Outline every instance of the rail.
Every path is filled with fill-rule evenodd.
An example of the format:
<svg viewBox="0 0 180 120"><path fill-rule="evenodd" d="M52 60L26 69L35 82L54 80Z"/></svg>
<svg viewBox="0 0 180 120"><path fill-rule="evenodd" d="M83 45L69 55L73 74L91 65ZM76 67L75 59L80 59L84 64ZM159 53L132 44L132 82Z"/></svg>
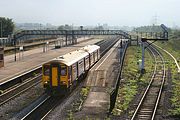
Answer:
<svg viewBox="0 0 180 120"><path fill-rule="evenodd" d="M5 90L15 85L16 84L21 83L27 78L34 75L35 74L40 73L42 69L42 64L47 63L46 62L42 63L30 69L25 70L22 74L22 72L20 72L15 75L13 76L15 77L9 78L5 78L0 81L4 81L5 82L1 82L0 85L0 90L4 91ZM97 43L100 44L102 43Z"/></svg>
<svg viewBox="0 0 180 120"><path fill-rule="evenodd" d="M165 81L165 64L163 56L161 54L156 48L152 47L150 48L152 49L148 48L149 50L152 54L155 60L155 65L153 73L150 81L144 93L143 92L143 96L142 96L140 101L132 117L131 116L131 120L138 119L138 116L139 114L144 117L143 119L150 119L148 118L149 116L151 120L154 120L155 118L156 113L157 109L161 96L163 88ZM157 77L156 76L158 77L157 71L158 67L158 65L157 65L159 61L157 61L157 54L160 58L162 63L162 68L163 72L162 79L160 87L158 91L158 94L155 94L158 96L154 99L156 99L154 105L155 106L150 106L148 107L152 107L147 109L150 110L152 109L153 110L148 112L148 113L149 114L145 113L144 114L147 114L145 115L143 116L143 115L143 111L142 114L138 113L143 106L144 101L145 103L145 98L147 99L148 94L150 91L150 87L151 89L153 82L156 80L153 80Z"/></svg>
<svg viewBox="0 0 180 120"><path fill-rule="evenodd" d="M38 119L44 119L59 103L60 105L62 101L68 99L67 96L64 97L60 99L58 97L58 99L54 97L47 96L47 97L43 99L44 100L38 103L40 104L38 104L31 110L29 110L29 111L25 116L21 118L21 120ZM119 38L115 38L113 44L112 42L110 43L111 45L108 44L108 46L109 47L103 46L103 49L101 53L101 59L103 55L119 40ZM105 42L101 43L98 43L102 45L102 44L106 44L108 43L104 43ZM48 108L46 109L44 111L44 108ZM37 115L38 113L38 117Z"/></svg>
<svg viewBox="0 0 180 120"><path fill-rule="evenodd" d="M165 52L170 56L171 56L171 57L174 61L177 67L179 74L180 72L180 67L176 59L171 53L159 46L155 44L154 45L159 48Z"/></svg>

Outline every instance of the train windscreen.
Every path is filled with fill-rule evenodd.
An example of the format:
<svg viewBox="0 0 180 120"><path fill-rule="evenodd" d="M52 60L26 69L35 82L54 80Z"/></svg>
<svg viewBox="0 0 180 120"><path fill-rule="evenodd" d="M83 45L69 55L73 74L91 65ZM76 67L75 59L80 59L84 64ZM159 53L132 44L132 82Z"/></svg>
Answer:
<svg viewBox="0 0 180 120"><path fill-rule="evenodd" d="M63 65L61 65L61 76L66 76L67 74L67 66Z"/></svg>

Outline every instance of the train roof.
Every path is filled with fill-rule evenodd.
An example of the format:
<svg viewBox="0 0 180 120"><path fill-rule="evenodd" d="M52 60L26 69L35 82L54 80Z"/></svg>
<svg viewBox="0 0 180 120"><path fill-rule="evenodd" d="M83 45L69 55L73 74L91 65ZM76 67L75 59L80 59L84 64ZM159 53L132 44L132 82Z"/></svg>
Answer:
<svg viewBox="0 0 180 120"><path fill-rule="evenodd" d="M89 53L91 53L96 50L100 48L99 46L95 45L90 45L86 46L82 48L78 49L80 50L73 51L62 56L60 56L56 58L52 59L53 60L49 62L51 63L54 62L61 63L66 64L64 65L70 66L80 60L89 55Z"/></svg>
<svg viewBox="0 0 180 120"><path fill-rule="evenodd" d="M91 53L100 48L98 45L88 45L84 47L79 50L83 50L89 53Z"/></svg>
<svg viewBox="0 0 180 120"><path fill-rule="evenodd" d="M62 56L60 56L52 60L52 62L57 62L62 63L68 66L69 66L75 63L85 57L88 56L88 53L82 50L77 50L66 54Z"/></svg>

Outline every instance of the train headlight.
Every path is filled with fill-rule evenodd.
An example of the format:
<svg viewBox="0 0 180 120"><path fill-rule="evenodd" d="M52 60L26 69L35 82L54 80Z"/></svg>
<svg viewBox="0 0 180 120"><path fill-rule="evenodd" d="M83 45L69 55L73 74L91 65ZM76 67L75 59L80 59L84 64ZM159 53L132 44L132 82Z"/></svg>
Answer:
<svg viewBox="0 0 180 120"><path fill-rule="evenodd" d="M45 89L46 88L50 85L48 85L48 81L45 81L43 85Z"/></svg>
<svg viewBox="0 0 180 120"><path fill-rule="evenodd" d="M62 86L63 85L67 83L65 81L61 81Z"/></svg>

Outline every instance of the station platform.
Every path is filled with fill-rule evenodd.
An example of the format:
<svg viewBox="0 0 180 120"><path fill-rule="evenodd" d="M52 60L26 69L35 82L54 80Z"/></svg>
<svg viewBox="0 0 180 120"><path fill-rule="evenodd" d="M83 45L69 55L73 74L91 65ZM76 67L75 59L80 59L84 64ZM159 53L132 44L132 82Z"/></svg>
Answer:
<svg viewBox="0 0 180 120"><path fill-rule="evenodd" d="M47 40L43 41L44 40L32 43L21 44L17 45L17 49L19 46L23 46L25 48L35 46L41 45L47 42L49 42L51 45L51 43L55 43L58 39L51 39ZM6 51L4 52L14 50L14 47L11 47L7 46L9 47L6 46L4 50Z"/></svg>
<svg viewBox="0 0 180 120"><path fill-rule="evenodd" d="M16 63L14 59L15 55L14 54L12 55L5 56L5 58L4 67L0 68L0 84L14 77L30 70L37 67L42 65L44 63L54 58L65 54L72 51L90 44L94 44L97 42L101 41L103 39L99 39L81 38L77 40L78 43L74 45L70 45L65 47L61 47L60 49L54 49L54 46L49 46L46 50L48 51L44 52L43 51L43 47L42 47L35 49L27 51L21 52L22 53L17 53L17 60Z"/></svg>
<svg viewBox="0 0 180 120"><path fill-rule="evenodd" d="M86 80L85 86L90 87L90 90L86 100L83 103L81 111L78 112L74 114L75 119L83 119L87 118L91 119L105 119L107 118L107 114L109 110L110 104L110 93L112 89L114 87L117 80L119 69L120 66L118 58L119 58L118 50L118 46L119 42L117 42L114 47L109 50L108 52L88 73Z"/></svg>

